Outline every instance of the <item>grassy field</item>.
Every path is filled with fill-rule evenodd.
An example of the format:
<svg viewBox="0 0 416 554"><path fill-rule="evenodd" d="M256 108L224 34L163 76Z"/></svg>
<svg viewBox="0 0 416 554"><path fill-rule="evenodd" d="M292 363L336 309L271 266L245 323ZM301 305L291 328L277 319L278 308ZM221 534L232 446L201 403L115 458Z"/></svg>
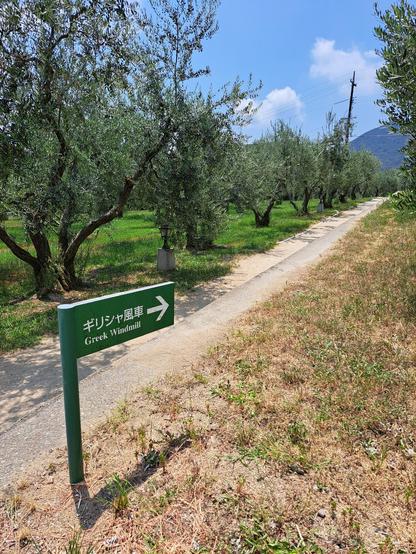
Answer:
<svg viewBox="0 0 416 554"><path fill-rule="evenodd" d="M298 554L303 553L400 554L416 552L416 421L415 417L416 313L416 220L399 220L388 206L382 206L342 240L336 252L316 266L307 276L243 318L223 344L213 349L201 363L142 390L131 401L121 403L104 424L84 437L87 485L69 490L64 450L56 451L38 470L30 474L3 497L0 521L2 551L12 547L22 552L100 552L109 551L147 553L263 553Z"/></svg>
<svg viewBox="0 0 416 554"><path fill-rule="evenodd" d="M176 289L180 294L200 283L229 273L236 256L267 250L278 241L304 229L323 215L315 213L309 217L297 217L289 203L285 202L273 210L270 228L256 229L253 223L253 215L248 212L241 215L231 210L227 226L215 243L221 247L197 253L177 251L177 269L171 276L161 275L155 269L156 249L161 246L159 231L155 227L152 212L129 212L121 219L115 221L112 225L102 229L85 245L78 264L89 287L69 296L68 301L90 297L156 283L170 278L176 282ZM30 269L11 254L0 241L0 353L36 344L45 333L57 333L56 304L29 299L10 305L13 300L33 295L34 285ZM15 221L8 221L6 227L21 245L26 242L22 226ZM334 206L338 210L352 207L350 203ZM310 204L313 211L316 205L316 201Z"/></svg>

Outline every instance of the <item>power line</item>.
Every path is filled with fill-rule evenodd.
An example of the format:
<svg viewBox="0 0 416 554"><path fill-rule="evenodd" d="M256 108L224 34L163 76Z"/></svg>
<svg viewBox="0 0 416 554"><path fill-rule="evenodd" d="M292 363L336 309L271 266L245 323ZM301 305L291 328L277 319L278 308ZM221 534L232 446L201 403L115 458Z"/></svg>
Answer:
<svg viewBox="0 0 416 554"><path fill-rule="evenodd" d="M298 108L291 103L293 102L287 102L275 111L271 106L266 113L277 116L283 115L284 113L293 111L297 111ZM337 94L337 88L333 89L326 92L317 96L312 97L307 100L307 104L309 105L331 96ZM301 101L303 102L304 98L300 97Z"/></svg>
<svg viewBox="0 0 416 554"><path fill-rule="evenodd" d="M317 99L323 98L339 92L339 84L334 84L330 87L321 83L316 85L309 87L301 92L297 92L297 91L293 89L299 99L303 102L309 103ZM283 104L279 107L278 112L286 111L286 109L292 109L292 101L290 100ZM267 94L265 99L263 99L261 103L264 103L267 99ZM269 112L273 112L273 108L270 108ZM349 74L347 73L341 77L345 77ZM321 91L326 91L323 93L319 92Z"/></svg>
<svg viewBox="0 0 416 554"><path fill-rule="evenodd" d="M321 84L310 87L299 93L295 92L300 101L309 105L335 95L339 95L339 83L337 84L333 84L330 88L326 85ZM276 110L271 105L267 110L262 112L262 119L266 120L269 119L287 118L292 116L296 117L299 113L299 106L293 105L293 100L289 100L284 103ZM332 106L348 101L348 99L344 99L333 103ZM352 90L356 86L355 79L355 70L353 77L354 83ZM346 77L349 73L345 73L342 77ZM351 126L351 115L349 120Z"/></svg>

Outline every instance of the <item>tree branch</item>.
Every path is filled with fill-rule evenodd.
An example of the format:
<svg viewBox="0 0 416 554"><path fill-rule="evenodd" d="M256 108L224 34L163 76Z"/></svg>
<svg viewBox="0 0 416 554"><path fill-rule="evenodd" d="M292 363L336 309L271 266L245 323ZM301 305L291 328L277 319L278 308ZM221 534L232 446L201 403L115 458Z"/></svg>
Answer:
<svg viewBox="0 0 416 554"><path fill-rule="evenodd" d="M148 170L152 161L167 143L172 134L175 129L172 125L170 118L166 123L164 131L160 139L156 145L148 151L141 163L138 166L132 177L125 177L124 185L119 194L117 203L109 210L97 218L92 220L77 233L69 245L66 251L63 259L65 264L73 262L82 243L98 228L110 222L116 218L122 216L126 204L134 187L137 183L145 174Z"/></svg>
<svg viewBox="0 0 416 554"><path fill-rule="evenodd" d="M88 7L84 6L76 12L72 14L69 18L69 26L66 32L63 33L58 37L55 40L51 45L50 50L53 51L60 43L71 35L73 28L73 26L77 19L78 19L84 14L87 12L87 8Z"/></svg>
<svg viewBox="0 0 416 554"><path fill-rule="evenodd" d="M119 192L118 202L108 211L97 218L92 220L79 231L75 236L68 247L64 255L64 264L74 260L80 246L93 232L101 226L107 224L117 217L121 217L125 206L130 195L136 183L130 178L126 177L123 189Z"/></svg>
<svg viewBox="0 0 416 554"><path fill-rule="evenodd" d="M37 258L33 256L26 250L18 245L13 238L9 235L4 227L0 226L0 239L11 251L14 255L23 261L28 264L33 268L37 268L39 264Z"/></svg>

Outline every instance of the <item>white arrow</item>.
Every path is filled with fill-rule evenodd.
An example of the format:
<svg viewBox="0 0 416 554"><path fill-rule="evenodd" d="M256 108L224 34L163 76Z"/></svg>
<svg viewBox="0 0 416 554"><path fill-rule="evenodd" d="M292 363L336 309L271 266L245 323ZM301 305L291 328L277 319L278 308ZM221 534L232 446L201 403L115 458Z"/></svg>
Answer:
<svg viewBox="0 0 416 554"><path fill-rule="evenodd" d="M157 317L156 321L160 321L163 316L170 305L165 301L163 297L159 296L156 296L156 298L160 303L160 305L153 307L147 309L147 314L151 314L153 313L160 312L159 316Z"/></svg>

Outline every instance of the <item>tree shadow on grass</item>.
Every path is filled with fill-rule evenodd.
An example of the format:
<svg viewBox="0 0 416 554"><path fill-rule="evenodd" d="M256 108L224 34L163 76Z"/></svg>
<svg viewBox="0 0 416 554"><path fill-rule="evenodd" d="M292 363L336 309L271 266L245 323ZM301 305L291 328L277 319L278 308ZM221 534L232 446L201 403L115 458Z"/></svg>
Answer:
<svg viewBox="0 0 416 554"><path fill-rule="evenodd" d="M87 481L72 486L72 495L76 512L82 529L91 529L96 523L104 512L109 509L114 509L113 505L120 493L120 489L115 484L114 475L112 479L103 487L98 492L95 496L91 497L89 491ZM149 450L147 454L143 456L136 468L121 480L127 493L143 484L172 458L176 454L191 446L192 442L188 433L183 433L179 435L170 437L168 445L164 449L158 450L153 449Z"/></svg>

